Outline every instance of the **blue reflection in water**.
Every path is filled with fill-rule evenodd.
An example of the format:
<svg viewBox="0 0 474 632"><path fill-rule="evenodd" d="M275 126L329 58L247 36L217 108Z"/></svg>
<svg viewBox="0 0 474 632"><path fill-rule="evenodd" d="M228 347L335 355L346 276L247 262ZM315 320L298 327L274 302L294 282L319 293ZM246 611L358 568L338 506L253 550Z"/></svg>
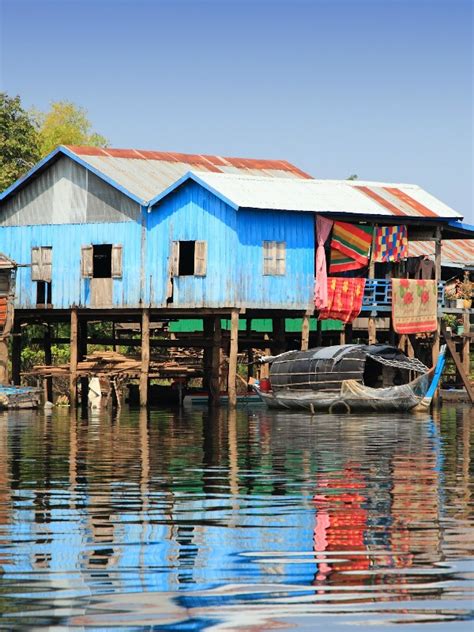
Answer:
<svg viewBox="0 0 474 632"><path fill-rule="evenodd" d="M263 409L228 411L124 411L116 418L105 413L87 420L61 410L47 416L40 413L9 413L0 417L0 614L6 625L84 626L92 629L247 630L273 627L310 629L317 624L336 626L350 622L380 624L390 622L421 623L458 621L458 626L471 619L473 526L471 465L471 409L445 407L439 416L317 416L271 412Z"/></svg>

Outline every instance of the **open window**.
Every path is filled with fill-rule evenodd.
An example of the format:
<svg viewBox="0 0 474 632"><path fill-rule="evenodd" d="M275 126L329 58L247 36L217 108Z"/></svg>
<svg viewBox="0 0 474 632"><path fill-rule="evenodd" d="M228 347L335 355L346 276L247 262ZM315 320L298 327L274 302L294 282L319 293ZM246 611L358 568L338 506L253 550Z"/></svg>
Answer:
<svg viewBox="0 0 474 632"><path fill-rule="evenodd" d="M52 305L52 247L33 247L31 251L31 280L36 283L36 305Z"/></svg>
<svg viewBox="0 0 474 632"><path fill-rule="evenodd" d="M286 242L270 241L263 241L263 275L285 275L286 271Z"/></svg>
<svg viewBox="0 0 474 632"><path fill-rule="evenodd" d="M187 240L185 241L176 241L172 242L171 262L171 277L184 276L205 276L207 271L207 241L193 241Z"/></svg>
<svg viewBox="0 0 474 632"><path fill-rule="evenodd" d="M82 247L81 269L82 275L85 278L103 279L110 278L122 278L123 273L122 266L122 245L100 244L98 245L90 245Z"/></svg>

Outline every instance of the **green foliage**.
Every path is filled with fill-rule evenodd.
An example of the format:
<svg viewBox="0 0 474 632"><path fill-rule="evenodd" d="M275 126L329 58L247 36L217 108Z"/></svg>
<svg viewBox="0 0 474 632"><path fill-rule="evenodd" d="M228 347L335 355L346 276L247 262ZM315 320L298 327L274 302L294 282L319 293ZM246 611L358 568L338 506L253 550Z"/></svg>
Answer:
<svg viewBox="0 0 474 632"><path fill-rule="evenodd" d="M37 133L30 115L22 108L20 96L10 97L4 92L0 92L0 191L4 190L25 173L39 160L40 156Z"/></svg>
<svg viewBox="0 0 474 632"><path fill-rule="evenodd" d="M87 116L87 110L69 101L52 102L49 112L36 112L32 113L37 125L40 152L43 157L60 145L90 145L102 147L107 146L108 142L106 138L98 134L92 130L92 125Z"/></svg>

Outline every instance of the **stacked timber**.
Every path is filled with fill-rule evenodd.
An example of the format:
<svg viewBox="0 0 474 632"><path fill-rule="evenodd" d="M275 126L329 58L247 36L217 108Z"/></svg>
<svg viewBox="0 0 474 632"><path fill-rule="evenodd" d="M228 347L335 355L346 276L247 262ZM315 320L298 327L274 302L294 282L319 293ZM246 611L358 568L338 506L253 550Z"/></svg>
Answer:
<svg viewBox="0 0 474 632"><path fill-rule="evenodd" d="M85 356L77 365L77 377L99 376L130 378L139 378L141 370L141 359L137 356L126 356L114 351L96 351ZM149 378L196 377L202 370L202 361L200 355L184 350L178 351L170 355L153 357L150 363ZM24 375L30 374L46 377L65 377L69 375L70 367L68 363L60 365L37 365L33 367L33 371Z"/></svg>

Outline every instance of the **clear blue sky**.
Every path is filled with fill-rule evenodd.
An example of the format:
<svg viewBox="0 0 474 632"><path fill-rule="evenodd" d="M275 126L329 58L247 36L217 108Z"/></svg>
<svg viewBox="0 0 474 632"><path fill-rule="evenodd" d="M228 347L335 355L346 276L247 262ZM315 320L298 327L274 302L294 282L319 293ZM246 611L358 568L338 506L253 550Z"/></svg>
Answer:
<svg viewBox="0 0 474 632"><path fill-rule="evenodd" d="M354 173L365 179L418 183L463 214L473 223L473 29L471 0L285 0L275 1L95 0L2 0L2 86L10 94L20 94L25 105L46 109L51 101L69 99L87 108L95 129L107 137L112 146L253 157L286 159L320 178L344 178Z"/></svg>

